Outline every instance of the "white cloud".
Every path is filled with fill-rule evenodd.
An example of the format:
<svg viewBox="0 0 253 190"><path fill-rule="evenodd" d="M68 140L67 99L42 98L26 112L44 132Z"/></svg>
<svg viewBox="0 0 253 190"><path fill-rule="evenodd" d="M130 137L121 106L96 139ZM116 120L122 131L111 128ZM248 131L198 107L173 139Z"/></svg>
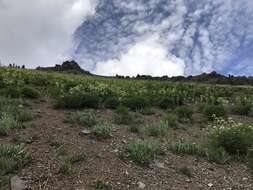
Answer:
<svg viewBox="0 0 253 190"><path fill-rule="evenodd" d="M117 74L126 76L126 75L130 76L134 76L138 74L147 75L157 76L161 76L165 75L172 76L183 75L184 73L185 64L184 61L172 55L167 55L167 48L161 44L157 35L149 36L144 38L139 41L129 49L127 53L122 55L119 59L110 60L106 62L97 63L95 70L92 72L99 74L108 76Z"/></svg>
<svg viewBox="0 0 253 190"><path fill-rule="evenodd" d="M0 0L0 59L6 64L13 62L20 65L24 64L29 67L52 65L65 59L72 44L72 35L77 27L83 22L85 17L95 13L95 0L24 0L20 1L14 0Z"/></svg>

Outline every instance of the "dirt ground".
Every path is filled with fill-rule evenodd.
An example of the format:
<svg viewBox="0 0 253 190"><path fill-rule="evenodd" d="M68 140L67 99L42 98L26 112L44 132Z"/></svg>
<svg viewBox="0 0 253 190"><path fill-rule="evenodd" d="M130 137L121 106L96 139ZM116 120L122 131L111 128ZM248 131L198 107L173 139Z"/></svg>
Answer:
<svg viewBox="0 0 253 190"><path fill-rule="evenodd" d="M13 131L8 137L0 139L0 143L13 143L17 138L25 140L27 149L32 153L32 162L19 171L18 176L26 182L28 189L35 190L90 190L95 189L94 182L97 179L101 179L108 184L108 189L117 190L131 190L140 189L137 183L141 182L145 184L145 189L150 190L203 190L207 189L228 190L253 190L253 178L245 164L233 160L229 165L221 165L210 163L204 159L186 155L182 156L174 154L168 151L163 155L158 156L152 164L147 168L138 166L134 163L130 161L124 161L119 158L119 149L126 143L134 139L139 139L154 140L154 138L144 136L143 134L136 134L129 132L128 126L113 124L113 137L107 140L99 141L89 135L85 136L79 134L85 127L77 125L68 124L63 122L64 114L71 111L53 109L50 102L48 100L35 103L30 103L32 111L39 114L41 116L25 124L25 128L20 130ZM165 147L168 143L181 138L190 139L196 142L200 142L205 141L206 135L206 131L200 128L198 122L184 124L177 129L171 129L167 138L158 140ZM74 164L70 173L64 175L59 172L59 158L57 154L58 147L57 144L65 147L68 154L78 154L83 153L87 156L84 161ZM155 115L145 116L141 116L141 121L138 125L141 129L147 124L160 119L166 114L163 110L156 109ZM98 118L113 123L112 111L108 110L97 110L96 114ZM192 172L193 176L189 178L177 171L184 166L187 166ZM245 120L253 123L253 118L243 118L236 116L237 120ZM199 116L195 112L194 121L198 120Z"/></svg>

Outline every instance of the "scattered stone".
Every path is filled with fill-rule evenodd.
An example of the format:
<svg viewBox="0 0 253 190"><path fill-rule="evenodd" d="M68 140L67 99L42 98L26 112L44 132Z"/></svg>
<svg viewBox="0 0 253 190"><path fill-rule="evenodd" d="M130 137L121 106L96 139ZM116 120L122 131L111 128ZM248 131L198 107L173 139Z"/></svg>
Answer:
<svg viewBox="0 0 253 190"><path fill-rule="evenodd" d="M214 185L212 183L208 183L208 187L212 187Z"/></svg>
<svg viewBox="0 0 253 190"><path fill-rule="evenodd" d="M190 179L186 179L186 182L190 183L192 181Z"/></svg>
<svg viewBox="0 0 253 190"><path fill-rule="evenodd" d="M138 184L137 182L138 188L143 189L147 186L142 182L138 182Z"/></svg>
<svg viewBox="0 0 253 190"><path fill-rule="evenodd" d="M79 134L82 135L87 135L91 134L91 131L87 129L82 130Z"/></svg>
<svg viewBox="0 0 253 190"><path fill-rule="evenodd" d="M155 161L155 166L159 168L164 169L165 168L165 164L164 163L156 162Z"/></svg>
<svg viewBox="0 0 253 190"><path fill-rule="evenodd" d="M11 178L11 190L25 190L26 188L24 181L19 178L18 176L15 176Z"/></svg>
<svg viewBox="0 0 253 190"><path fill-rule="evenodd" d="M120 150L116 149L112 152L118 153L119 151Z"/></svg>
<svg viewBox="0 0 253 190"><path fill-rule="evenodd" d="M244 181L248 180L248 178L244 177L243 180Z"/></svg>

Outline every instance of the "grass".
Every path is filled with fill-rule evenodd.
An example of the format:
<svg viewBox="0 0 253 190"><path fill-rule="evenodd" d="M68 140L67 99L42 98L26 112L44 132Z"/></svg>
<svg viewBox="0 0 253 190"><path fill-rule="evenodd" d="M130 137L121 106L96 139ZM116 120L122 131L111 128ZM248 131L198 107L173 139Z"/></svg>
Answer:
<svg viewBox="0 0 253 190"><path fill-rule="evenodd" d="M100 190L104 189L108 189L108 187L109 187L107 182L106 182L102 179L101 178L97 178L94 182L95 189Z"/></svg>
<svg viewBox="0 0 253 190"><path fill-rule="evenodd" d="M192 108L191 108L187 106L181 106L177 107L174 111L174 112L178 117L179 121L191 121L192 119L193 112Z"/></svg>
<svg viewBox="0 0 253 190"><path fill-rule="evenodd" d="M3 114L0 119L0 136L7 136L9 132L11 129L20 128L21 125L20 124L14 117L8 114Z"/></svg>
<svg viewBox="0 0 253 190"><path fill-rule="evenodd" d="M97 124L98 122L96 117L94 113L92 112L76 112L78 113L74 113L65 115L64 122L74 124L79 124L79 125L91 127Z"/></svg>
<svg viewBox="0 0 253 190"><path fill-rule="evenodd" d="M226 151L224 149L220 148L214 148L208 145L197 144L187 140L180 140L169 145L169 150L173 152L174 153L183 155L186 154L191 155L195 155L201 157L205 157L208 161L213 162L220 163L218 164L223 164L227 163L230 159L230 157Z"/></svg>
<svg viewBox="0 0 253 190"><path fill-rule="evenodd" d="M166 122L162 121L154 123L153 123L149 125L145 128L145 132L148 136L159 137L165 137L167 135L168 131L168 126Z"/></svg>
<svg viewBox="0 0 253 190"><path fill-rule="evenodd" d="M119 106L118 106L116 110L114 112L113 118L114 116L114 122L117 124L132 124L134 121L134 116L129 110L127 107L121 105Z"/></svg>
<svg viewBox="0 0 253 190"><path fill-rule="evenodd" d="M165 123L169 126L168 127L172 128L176 128L178 124L178 116L175 114L170 114L164 118L164 122L167 122Z"/></svg>
<svg viewBox="0 0 253 190"><path fill-rule="evenodd" d="M153 142L149 142L140 140L137 140L130 142L124 146L122 151L121 153L121 157L125 159L129 159L142 166L148 166L158 152L159 150L159 145Z"/></svg>
<svg viewBox="0 0 253 190"><path fill-rule="evenodd" d="M212 105L204 104L200 106L200 110L203 115L210 121L213 121L214 120L214 116L217 117L226 117L227 114L225 109L223 105Z"/></svg>
<svg viewBox="0 0 253 190"><path fill-rule="evenodd" d="M67 174L70 173L72 166L75 163L80 162L84 160L85 160L86 156L85 154L79 154L77 155L65 155L60 157L60 165L59 172L63 174Z"/></svg>
<svg viewBox="0 0 253 190"><path fill-rule="evenodd" d="M111 138L112 134L112 130L111 126L110 126L107 124L98 124L94 126L91 131L92 135L96 137L98 139L106 139Z"/></svg>
<svg viewBox="0 0 253 190"><path fill-rule="evenodd" d="M132 133L140 133L141 131L139 127L135 125L131 125L129 128L129 131Z"/></svg>
<svg viewBox="0 0 253 190"><path fill-rule="evenodd" d="M0 175L1 177L7 174L11 173L20 168L26 164L30 161L31 161L31 155L23 146L19 145L0 145Z"/></svg>

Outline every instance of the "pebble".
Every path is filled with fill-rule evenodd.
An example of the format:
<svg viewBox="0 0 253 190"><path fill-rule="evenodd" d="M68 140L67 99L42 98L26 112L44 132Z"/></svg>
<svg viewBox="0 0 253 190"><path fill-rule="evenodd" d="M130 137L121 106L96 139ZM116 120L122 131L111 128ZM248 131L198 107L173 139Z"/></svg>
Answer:
<svg viewBox="0 0 253 190"><path fill-rule="evenodd" d="M18 176L15 176L11 178L11 190L25 190L26 188L24 181L19 178Z"/></svg>
<svg viewBox="0 0 253 190"><path fill-rule="evenodd" d="M212 183L208 183L208 187L212 187L214 185Z"/></svg>
<svg viewBox="0 0 253 190"><path fill-rule="evenodd" d="M142 182L138 182L137 184L140 189L143 189L147 186Z"/></svg>
<svg viewBox="0 0 253 190"><path fill-rule="evenodd" d="M87 135L91 134L91 131L87 129L82 130L79 134L82 135Z"/></svg>

